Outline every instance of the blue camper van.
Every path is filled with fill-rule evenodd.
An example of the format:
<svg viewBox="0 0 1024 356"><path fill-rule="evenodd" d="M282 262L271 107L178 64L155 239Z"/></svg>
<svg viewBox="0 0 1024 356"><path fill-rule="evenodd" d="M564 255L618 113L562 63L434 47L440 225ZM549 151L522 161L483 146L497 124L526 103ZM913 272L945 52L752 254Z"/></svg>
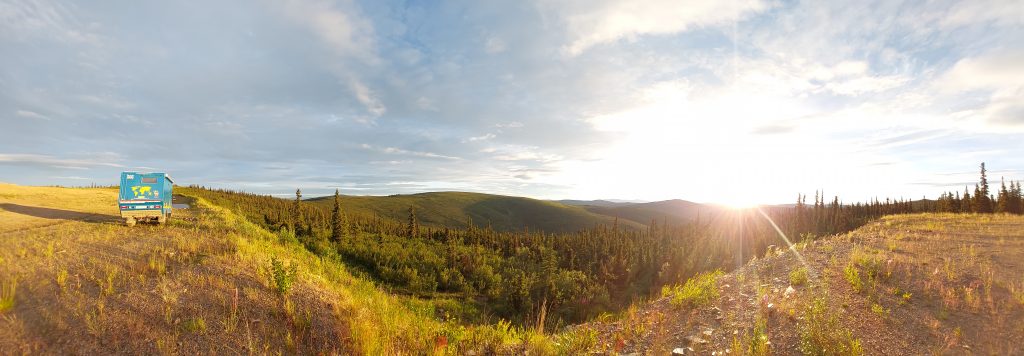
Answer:
<svg viewBox="0 0 1024 356"><path fill-rule="evenodd" d="M118 203L121 215L128 226L134 226L137 221L155 221L159 224L164 224L171 215L172 205L172 192L173 180L167 174L157 172L153 173L121 172L120 191Z"/></svg>

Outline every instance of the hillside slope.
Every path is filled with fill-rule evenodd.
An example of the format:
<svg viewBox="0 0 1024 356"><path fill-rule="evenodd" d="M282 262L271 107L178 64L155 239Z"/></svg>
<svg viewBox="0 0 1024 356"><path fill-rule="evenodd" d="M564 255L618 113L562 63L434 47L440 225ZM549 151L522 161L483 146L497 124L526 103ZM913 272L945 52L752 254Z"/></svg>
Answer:
<svg viewBox="0 0 1024 356"><path fill-rule="evenodd" d="M407 219L410 206L415 209L419 222L425 226L465 228L470 222L479 227L489 226L499 231L507 231L527 229L551 232L572 232L602 224L611 224L614 218L589 212L583 208L559 203L528 198L465 192L433 192L407 195L377 196L345 196L341 197L343 208L346 212L371 216L378 215L402 221ZM323 197L308 200L329 210L333 203L333 197ZM624 226L640 227L640 223L620 222Z"/></svg>
<svg viewBox="0 0 1024 356"><path fill-rule="evenodd" d="M660 223L666 222L676 225L689 222L700 218L703 222L716 218L724 209L716 206L696 203L678 199L646 203L627 203L582 205L583 209L593 213L617 218L649 225L655 219Z"/></svg>
<svg viewBox="0 0 1024 356"><path fill-rule="evenodd" d="M889 216L845 235L796 246L798 255L786 250L748 264L726 275L705 275L675 289L668 288L658 300L632 308L616 321L596 322L575 327L571 333L591 342L591 350L610 352L668 353L679 347L688 353L753 354L844 354L891 355L969 353L990 354L1019 354L1024 352L1024 262L1024 217L999 215L920 214Z"/></svg>
<svg viewBox="0 0 1024 356"><path fill-rule="evenodd" d="M463 325L438 317L436 304L445 300L426 301L387 294L366 280L351 276L342 263L310 254L294 237L269 233L228 210L194 199L189 210L177 210L167 226L142 225L126 228L117 217L115 189L78 189L1 185L0 194L0 350L5 354L312 354L444 354L509 352L535 344L551 346L547 337L505 325ZM295 267L294 283L282 295L273 275L286 276L290 265ZM283 262L283 273L273 274L272 258Z"/></svg>

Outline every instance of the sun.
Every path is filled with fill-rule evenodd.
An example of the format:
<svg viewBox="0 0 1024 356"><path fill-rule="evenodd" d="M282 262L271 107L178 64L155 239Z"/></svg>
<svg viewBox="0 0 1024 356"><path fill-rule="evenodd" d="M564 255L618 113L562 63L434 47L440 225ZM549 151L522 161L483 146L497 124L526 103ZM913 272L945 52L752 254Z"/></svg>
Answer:
<svg viewBox="0 0 1024 356"><path fill-rule="evenodd" d="M753 208L763 204L755 199L749 196L735 196L733 197L724 197L713 203L732 209L737 210L741 210Z"/></svg>

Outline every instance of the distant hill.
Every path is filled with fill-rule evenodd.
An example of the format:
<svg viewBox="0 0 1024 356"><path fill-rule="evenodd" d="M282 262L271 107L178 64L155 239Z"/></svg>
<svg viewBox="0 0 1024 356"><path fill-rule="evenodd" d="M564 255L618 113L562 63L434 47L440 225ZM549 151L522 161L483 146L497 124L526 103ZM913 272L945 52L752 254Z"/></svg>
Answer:
<svg viewBox="0 0 1024 356"><path fill-rule="evenodd" d="M656 219L660 221L666 220L672 224L684 223L694 220L699 216L703 219L710 219L725 209L715 206L696 203L684 200L675 199L670 200L646 203L617 203L609 205L584 205L583 208L593 213L613 217L617 217L622 221L623 219L645 225Z"/></svg>
<svg viewBox="0 0 1024 356"><path fill-rule="evenodd" d="M426 226L466 227L471 220L473 225L481 227L488 226L500 231L521 230L525 228L550 232L570 232L603 224L612 224L614 217L589 211L583 207L528 198L465 192L432 192L408 195L374 196L341 196L343 208L347 213L371 216L378 215L403 220L407 218L409 208L414 206L419 222ZM329 208L333 204L331 196L311 199L307 201ZM620 220L620 226L638 228L643 226L632 222Z"/></svg>
<svg viewBox="0 0 1024 356"><path fill-rule="evenodd" d="M616 199L598 200L580 200L566 199L564 200L557 200L556 202L568 205L581 206L604 206L608 207L615 206L623 206L632 204L643 203L647 202L639 201L615 200Z"/></svg>
<svg viewBox="0 0 1024 356"><path fill-rule="evenodd" d="M598 199L598 201L577 201L577 199L561 199L561 201L554 201L552 202L563 204L567 206L584 207L590 206L597 207L606 207L627 206L633 204L628 202L621 202L603 201L603 199Z"/></svg>

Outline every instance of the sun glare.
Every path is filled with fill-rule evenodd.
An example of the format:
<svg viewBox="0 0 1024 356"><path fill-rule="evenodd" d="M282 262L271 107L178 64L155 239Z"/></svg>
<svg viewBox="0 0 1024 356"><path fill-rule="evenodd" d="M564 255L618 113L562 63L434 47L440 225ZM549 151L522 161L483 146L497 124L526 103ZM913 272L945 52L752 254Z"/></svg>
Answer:
<svg viewBox="0 0 1024 356"><path fill-rule="evenodd" d="M758 206L762 204L749 197L745 196L738 196L736 197L730 197L722 200L716 203L729 208L739 210L753 208Z"/></svg>

